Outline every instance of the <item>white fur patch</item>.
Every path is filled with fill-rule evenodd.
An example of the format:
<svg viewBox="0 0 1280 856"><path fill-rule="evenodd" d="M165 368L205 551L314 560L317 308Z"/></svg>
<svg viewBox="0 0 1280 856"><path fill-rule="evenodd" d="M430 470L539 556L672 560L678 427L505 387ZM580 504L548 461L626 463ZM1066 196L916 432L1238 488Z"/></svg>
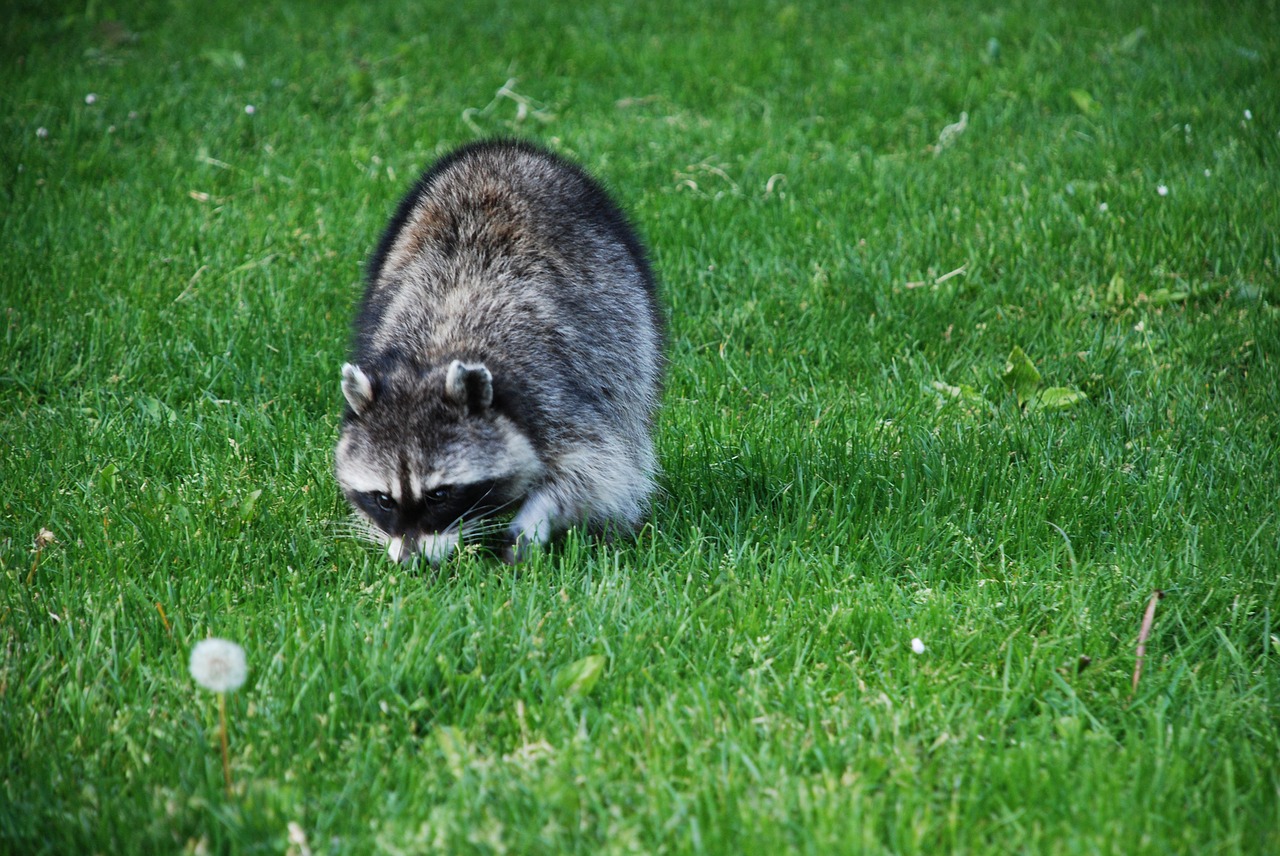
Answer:
<svg viewBox="0 0 1280 856"><path fill-rule="evenodd" d="M391 485L383 475L347 454L346 447L349 442L345 437L340 443L336 457L337 461L336 478L345 489L360 493L392 493L391 487L398 491L398 486Z"/></svg>
<svg viewBox="0 0 1280 856"><path fill-rule="evenodd" d="M362 414L373 401L373 394L372 383L368 376L357 366L346 362L341 368L342 380L342 391L348 403L356 414Z"/></svg>
<svg viewBox="0 0 1280 856"><path fill-rule="evenodd" d="M564 469L582 474L592 489L591 495L574 497L582 504L577 513L588 513L595 517L636 523L642 516L646 506L647 498L653 487L652 468L646 470L652 461L652 454L644 455L638 466L627 448L621 444L612 443L599 447L572 452L562 457L559 463Z"/></svg>
<svg viewBox="0 0 1280 856"><path fill-rule="evenodd" d="M463 459L458 459L450 462L444 468L434 471L421 481L420 487L415 486L416 496L421 496L442 486L449 485L462 485L473 484L483 479L485 473L471 466L469 462Z"/></svg>
<svg viewBox="0 0 1280 856"><path fill-rule="evenodd" d="M459 534L455 532L444 532L437 534L430 534L422 536L418 543L418 553L423 556L433 565L437 565L449 557L457 547L459 542Z"/></svg>
<svg viewBox="0 0 1280 856"><path fill-rule="evenodd" d="M421 556L434 565L438 565L454 553L459 543L459 535L456 531L434 534L426 534L411 542L411 546L407 546L404 537L390 537L386 543L388 556L394 563L409 563L417 556Z"/></svg>
<svg viewBox="0 0 1280 856"><path fill-rule="evenodd" d="M492 383L492 375L487 367L482 363L464 363L459 360L453 360L446 370L445 393L451 400L468 407L477 406L483 409L491 405L493 396ZM479 398L475 402L469 400L473 394Z"/></svg>
<svg viewBox="0 0 1280 856"><path fill-rule="evenodd" d="M509 478L516 474L525 474L525 483L516 485L517 491L522 492L541 477L544 468L528 438L505 419L498 419L498 423L503 429L505 448L501 454L487 460L476 460L474 456L469 457L465 448L452 449L446 452L438 467L424 478L411 477L411 483L416 496L421 496L441 486L450 485L468 485L486 481Z"/></svg>
<svg viewBox="0 0 1280 856"><path fill-rule="evenodd" d="M536 492L530 495L513 520L510 528L521 543L532 543L545 544L551 539L559 510L558 504L548 493Z"/></svg>

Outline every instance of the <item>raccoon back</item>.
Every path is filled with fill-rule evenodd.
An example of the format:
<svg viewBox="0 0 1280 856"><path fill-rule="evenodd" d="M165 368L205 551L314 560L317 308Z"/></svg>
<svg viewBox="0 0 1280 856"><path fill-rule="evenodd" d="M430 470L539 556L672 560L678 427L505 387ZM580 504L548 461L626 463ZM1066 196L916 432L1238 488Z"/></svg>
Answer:
<svg viewBox="0 0 1280 856"><path fill-rule="evenodd" d="M400 372L420 373L454 359L484 363L492 370L495 404L527 432L536 449L551 451L609 437L635 449L653 468L648 431L657 402L662 365L662 325L652 273L643 247L620 208L584 170L540 148L524 142L500 141L469 145L443 158L426 172L401 203L368 265L366 292L356 320L354 360L389 378Z"/></svg>

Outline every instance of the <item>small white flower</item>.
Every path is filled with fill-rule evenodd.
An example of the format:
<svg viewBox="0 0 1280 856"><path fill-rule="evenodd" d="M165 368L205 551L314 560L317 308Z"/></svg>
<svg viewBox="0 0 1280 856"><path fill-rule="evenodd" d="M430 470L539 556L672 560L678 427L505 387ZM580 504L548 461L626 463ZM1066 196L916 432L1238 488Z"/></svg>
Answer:
<svg viewBox="0 0 1280 856"><path fill-rule="evenodd" d="M1161 184L1157 186L1157 194L1163 197L1169 195L1169 189L1165 184Z"/></svg>
<svg viewBox="0 0 1280 856"><path fill-rule="evenodd" d="M1100 203L1099 202L1098 210L1104 213L1108 211L1108 205L1105 201Z"/></svg>
<svg viewBox="0 0 1280 856"><path fill-rule="evenodd" d="M289 821L287 825L288 839L291 846L289 851L299 854L299 856L310 856L311 852L307 842L306 834L300 824L295 821Z"/></svg>
<svg viewBox="0 0 1280 856"><path fill-rule="evenodd" d="M191 674L195 681L208 690L221 693L235 691L245 682L248 671L245 652L238 644L225 639L209 638L197 643L192 650L189 668Z"/></svg>
<svg viewBox="0 0 1280 856"><path fill-rule="evenodd" d="M90 93L85 96L85 103L88 105L92 105L96 102L97 98L96 93Z"/></svg>
<svg viewBox="0 0 1280 856"><path fill-rule="evenodd" d="M1245 109L1243 113L1245 121L1251 121L1253 117L1251 110Z"/></svg>
<svg viewBox="0 0 1280 856"><path fill-rule="evenodd" d="M1204 176L1208 179L1211 175L1211 170L1206 168L1204 171Z"/></svg>
<svg viewBox="0 0 1280 856"><path fill-rule="evenodd" d="M41 139L45 139L49 136L49 132L47 128L43 127L38 127L35 132L37 137Z"/></svg>
<svg viewBox="0 0 1280 856"><path fill-rule="evenodd" d="M925 650L925 645L920 638L916 637L911 640L911 647L914 653L919 654L923 654Z"/></svg>
<svg viewBox="0 0 1280 856"><path fill-rule="evenodd" d="M251 104L247 104L244 108L244 112L248 115L252 115L255 114L256 110L255 106Z"/></svg>

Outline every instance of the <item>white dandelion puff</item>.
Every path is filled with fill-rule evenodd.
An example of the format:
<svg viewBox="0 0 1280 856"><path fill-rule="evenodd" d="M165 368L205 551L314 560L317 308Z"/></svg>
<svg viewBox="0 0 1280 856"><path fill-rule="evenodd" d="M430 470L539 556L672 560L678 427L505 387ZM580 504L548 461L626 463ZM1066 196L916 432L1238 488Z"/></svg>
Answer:
<svg viewBox="0 0 1280 856"><path fill-rule="evenodd" d="M226 792L229 798L233 796L233 782L229 759L229 746L226 707L226 694L240 688L246 680L248 669L244 650L236 643L221 638L208 638L196 644L192 649L189 667L190 672L195 681L203 687L217 694L221 756Z"/></svg>
<svg viewBox="0 0 1280 856"><path fill-rule="evenodd" d="M1099 203L1098 208L1100 212L1104 213L1108 211L1108 203L1104 201Z"/></svg>
<svg viewBox="0 0 1280 856"><path fill-rule="evenodd" d="M1247 121L1252 121L1253 115L1250 109L1245 109L1243 112L1244 119Z"/></svg>
<svg viewBox="0 0 1280 856"><path fill-rule="evenodd" d="M86 105L93 105L97 99L97 95L94 93L90 93L85 96L84 100Z"/></svg>
<svg viewBox="0 0 1280 856"><path fill-rule="evenodd" d="M926 649L926 647L922 640L918 637L911 639L911 647L913 652L917 654L923 654Z"/></svg>
<svg viewBox="0 0 1280 856"><path fill-rule="evenodd" d="M1168 186L1163 184L1159 184L1156 189L1158 194L1163 197L1169 195L1169 190Z"/></svg>
<svg viewBox="0 0 1280 856"><path fill-rule="evenodd" d="M256 107L252 104L247 104L244 108L244 112L248 115L254 115L256 112Z"/></svg>
<svg viewBox="0 0 1280 856"><path fill-rule="evenodd" d="M248 670L245 652L238 644L225 639L209 638L197 643L192 649L189 668L193 679L204 688L217 693L233 692L241 687L247 678Z"/></svg>
<svg viewBox="0 0 1280 856"><path fill-rule="evenodd" d="M45 139L49 136L49 132L47 128L43 127L38 127L35 132L37 137L41 139Z"/></svg>
<svg viewBox="0 0 1280 856"><path fill-rule="evenodd" d="M1206 168L1204 171L1204 176L1207 178L1211 177L1211 170Z"/></svg>
<svg viewBox="0 0 1280 856"><path fill-rule="evenodd" d="M295 821L289 821L287 825L288 839L290 846L290 852L296 853L300 856L311 856L312 852L308 845L306 834L301 825Z"/></svg>

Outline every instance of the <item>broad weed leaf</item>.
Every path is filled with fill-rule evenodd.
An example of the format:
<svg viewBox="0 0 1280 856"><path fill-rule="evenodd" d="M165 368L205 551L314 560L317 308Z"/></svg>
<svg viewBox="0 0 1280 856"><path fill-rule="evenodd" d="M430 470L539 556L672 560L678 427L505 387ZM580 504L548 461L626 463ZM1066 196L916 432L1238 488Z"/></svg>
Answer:
<svg viewBox="0 0 1280 856"><path fill-rule="evenodd" d="M944 381L934 381L931 386L934 391L943 397L975 403L987 403L985 398L972 386L967 384L953 385L949 384Z"/></svg>
<svg viewBox="0 0 1280 856"><path fill-rule="evenodd" d="M1186 301L1191 295L1191 291L1184 289L1178 289L1158 288L1151 292L1148 296L1151 305L1158 307Z"/></svg>
<svg viewBox="0 0 1280 856"><path fill-rule="evenodd" d="M242 523L247 523L253 519L255 512L258 499L264 491L260 488L251 492L243 499L239 505L239 516Z"/></svg>
<svg viewBox="0 0 1280 856"><path fill-rule="evenodd" d="M1042 377L1031 361L1019 346L1015 346L1008 359L1001 377L1007 387L1016 393L1020 405L1024 404L1034 396L1040 385Z"/></svg>
<svg viewBox="0 0 1280 856"><path fill-rule="evenodd" d="M1027 406L1028 412L1035 410L1061 410L1073 407L1088 400L1087 395L1081 391L1064 387L1050 387L1041 391L1028 401Z"/></svg>
<svg viewBox="0 0 1280 856"><path fill-rule="evenodd" d="M561 668L554 677L552 688L555 695L570 698L588 695L598 682L604 670L606 659L603 655L590 655Z"/></svg>
<svg viewBox="0 0 1280 856"><path fill-rule="evenodd" d="M1078 109L1086 116L1092 116L1098 113L1100 109L1099 103L1087 91L1079 89L1072 89L1069 94Z"/></svg>

